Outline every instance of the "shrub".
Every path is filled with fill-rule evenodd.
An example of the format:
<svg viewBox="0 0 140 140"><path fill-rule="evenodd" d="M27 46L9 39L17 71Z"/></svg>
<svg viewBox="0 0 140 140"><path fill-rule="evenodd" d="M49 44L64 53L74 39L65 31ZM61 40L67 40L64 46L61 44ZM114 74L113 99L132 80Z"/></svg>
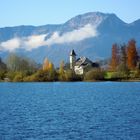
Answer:
<svg viewBox="0 0 140 140"><path fill-rule="evenodd" d="M94 69L89 71L85 74L84 79L85 80L104 80L104 75L105 75L104 71L103 71L99 69Z"/></svg>
<svg viewBox="0 0 140 140"><path fill-rule="evenodd" d="M10 71L6 73L6 78L10 79L10 81L14 81L13 80L15 77L17 73L18 72L14 72Z"/></svg>
<svg viewBox="0 0 140 140"><path fill-rule="evenodd" d="M130 76L129 77L133 79L138 78L140 78L140 70L138 69L137 69L133 71L130 71Z"/></svg>
<svg viewBox="0 0 140 140"><path fill-rule="evenodd" d="M83 78L79 75L76 75L74 71L70 70L67 70L66 73L66 77L67 81L81 81L82 79Z"/></svg>
<svg viewBox="0 0 140 140"><path fill-rule="evenodd" d="M0 73L0 81L3 80L4 80L6 73L6 71L1 70Z"/></svg>
<svg viewBox="0 0 140 140"><path fill-rule="evenodd" d="M20 72L17 72L13 80L15 82L23 82L24 74Z"/></svg>
<svg viewBox="0 0 140 140"><path fill-rule="evenodd" d="M128 79L129 78L129 74L122 71L120 71L112 73L111 78L110 76L110 80L115 80Z"/></svg>
<svg viewBox="0 0 140 140"><path fill-rule="evenodd" d="M38 82L36 81L40 82L51 81L56 81L57 79L56 72L54 71L50 71L46 70L48 71L40 70L38 71L32 75L24 78L24 81L29 82L34 82L32 81Z"/></svg>

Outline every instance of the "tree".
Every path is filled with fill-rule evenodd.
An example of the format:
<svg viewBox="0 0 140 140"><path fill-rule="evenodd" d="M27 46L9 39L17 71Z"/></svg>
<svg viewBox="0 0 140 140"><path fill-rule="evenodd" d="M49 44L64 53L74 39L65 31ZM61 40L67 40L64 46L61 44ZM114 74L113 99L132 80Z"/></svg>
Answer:
<svg viewBox="0 0 140 140"><path fill-rule="evenodd" d="M49 72L48 80L51 81L56 81L57 79L56 72L54 66L52 62L50 62L49 65L48 74Z"/></svg>
<svg viewBox="0 0 140 140"><path fill-rule="evenodd" d="M116 70L119 63L119 48L117 44L113 44L112 48L112 52L111 63L111 70Z"/></svg>
<svg viewBox="0 0 140 140"><path fill-rule="evenodd" d="M7 67L5 63L3 62L1 58L0 59L0 71L6 71Z"/></svg>
<svg viewBox="0 0 140 140"><path fill-rule="evenodd" d="M3 80L5 77L6 72L7 68L6 64L3 62L2 61L0 57L0 80Z"/></svg>
<svg viewBox="0 0 140 140"><path fill-rule="evenodd" d="M32 73L36 71L37 69L37 64L33 61L30 60L30 59L19 56L15 54L10 54L7 59L6 62L7 66L9 70L14 72L17 71L29 73Z"/></svg>
<svg viewBox="0 0 140 140"><path fill-rule="evenodd" d="M114 76L116 75L116 79L118 76L118 78L123 79L127 79L129 76L129 72L127 64L127 58L126 49L126 45L123 45L121 48L120 59L120 63L118 67L118 71Z"/></svg>
<svg viewBox="0 0 140 140"><path fill-rule="evenodd" d="M48 59L46 57L43 64L43 70L46 71L49 69L49 63L50 63Z"/></svg>
<svg viewBox="0 0 140 140"><path fill-rule="evenodd" d="M21 69L20 66L21 65L20 62L20 58L15 54L10 54L7 58L6 62L7 66L10 71L19 71Z"/></svg>
<svg viewBox="0 0 140 140"><path fill-rule="evenodd" d="M127 64L129 69L134 69L136 67L138 58L138 54L136 48L136 41L132 39L132 41L131 39L128 43L127 52Z"/></svg>
<svg viewBox="0 0 140 140"><path fill-rule="evenodd" d="M66 81L67 77L66 79L66 76L64 68L64 61L62 61L60 62L59 75L59 80L62 81Z"/></svg>
<svg viewBox="0 0 140 140"><path fill-rule="evenodd" d="M120 59L120 63L118 67L118 70L125 73L128 73L127 60L126 47L125 43L124 45L121 46Z"/></svg>

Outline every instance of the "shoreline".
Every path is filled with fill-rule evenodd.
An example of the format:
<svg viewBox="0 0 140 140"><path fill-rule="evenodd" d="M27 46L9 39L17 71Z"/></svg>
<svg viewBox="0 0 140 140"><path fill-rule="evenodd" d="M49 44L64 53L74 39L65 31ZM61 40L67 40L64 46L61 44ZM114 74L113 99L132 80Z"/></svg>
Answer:
<svg viewBox="0 0 140 140"><path fill-rule="evenodd" d="M78 82L82 83L86 83L87 81L87 83L102 82L140 82L140 79L130 79L128 80L94 80L80 81L23 81L19 82L11 81L0 81L0 83L78 83Z"/></svg>

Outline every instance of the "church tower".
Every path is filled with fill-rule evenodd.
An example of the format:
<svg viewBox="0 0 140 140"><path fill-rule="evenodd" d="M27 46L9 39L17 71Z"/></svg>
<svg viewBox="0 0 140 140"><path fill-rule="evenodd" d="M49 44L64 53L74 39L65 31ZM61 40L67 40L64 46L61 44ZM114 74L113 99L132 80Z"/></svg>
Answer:
<svg viewBox="0 0 140 140"><path fill-rule="evenodd" d="M76 54L74 50L73 49L70 53L70 69L74 70L74 68L76 61Z"/></svg>

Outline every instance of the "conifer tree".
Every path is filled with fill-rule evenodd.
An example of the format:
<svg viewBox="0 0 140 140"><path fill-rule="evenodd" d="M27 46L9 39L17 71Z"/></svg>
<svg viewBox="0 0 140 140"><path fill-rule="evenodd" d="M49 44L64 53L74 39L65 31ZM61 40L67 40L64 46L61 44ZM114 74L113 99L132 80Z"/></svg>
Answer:
<svg viewBox="0 0 140 140"><path fill-rule="evenodd" d="M128 43L127 52L127 64L129 69L134 69L136 67L138 58L136 47L136 41L132 39L132 41L131 39Z"/></svg>
<svg viewBox="0 0 140 140"><path fill-rule="evenodd" d="M112 51L111 64L111 70L116 70L119 63L119 48L117 44L113 44L112 47Z"/></svg>

